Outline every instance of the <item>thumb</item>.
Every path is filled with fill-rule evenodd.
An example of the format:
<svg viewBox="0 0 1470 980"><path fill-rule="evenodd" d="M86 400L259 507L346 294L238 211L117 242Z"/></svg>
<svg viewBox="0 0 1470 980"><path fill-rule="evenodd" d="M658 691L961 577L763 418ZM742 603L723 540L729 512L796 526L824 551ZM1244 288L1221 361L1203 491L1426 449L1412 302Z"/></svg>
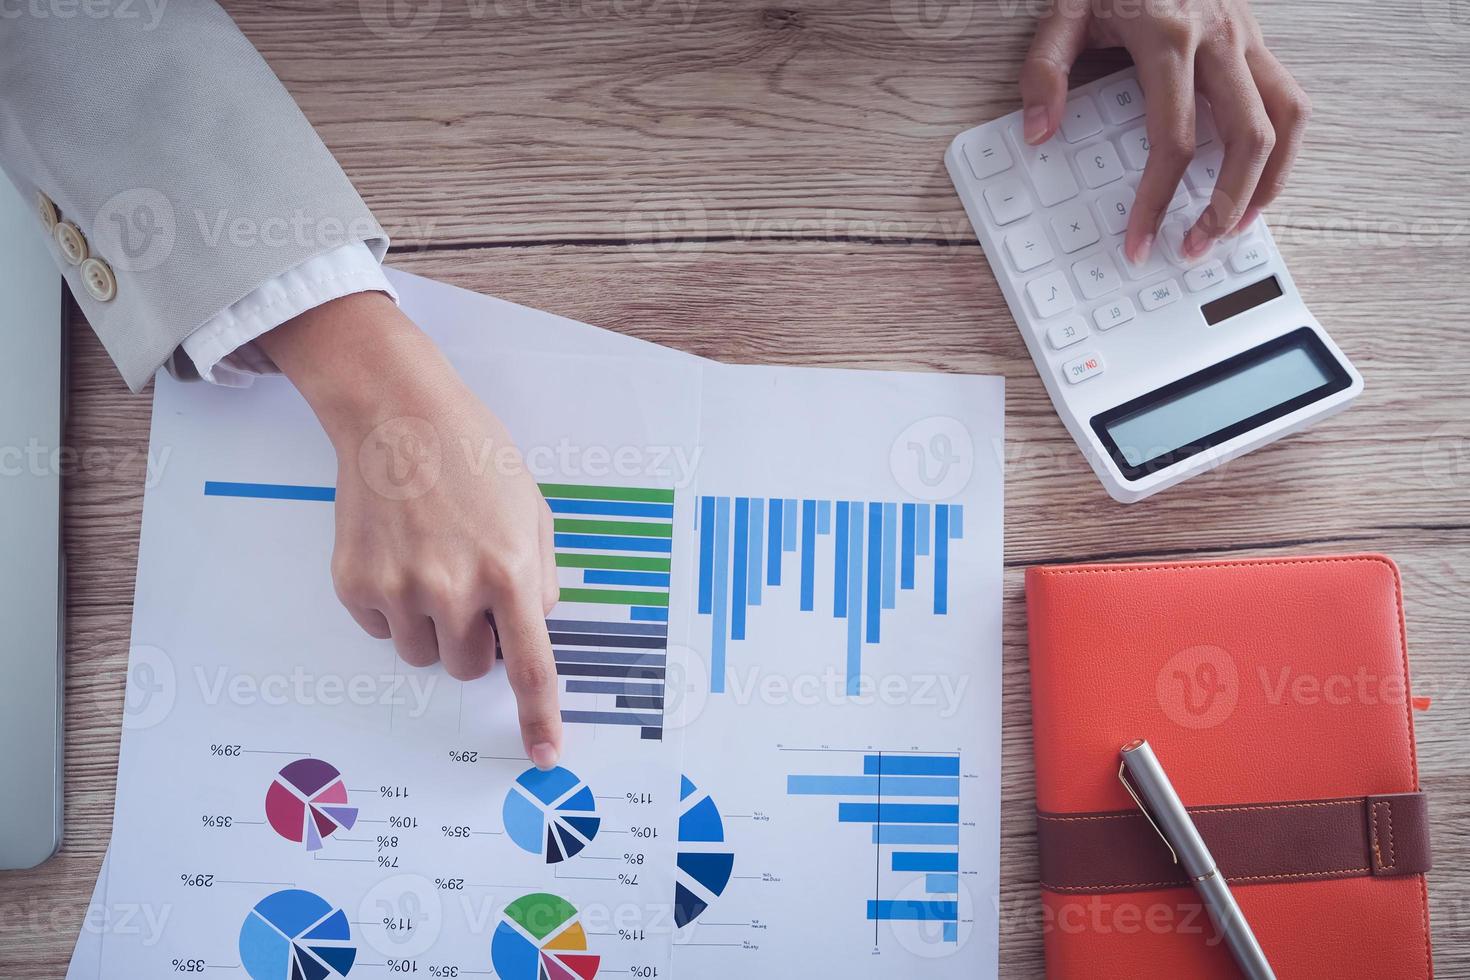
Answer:
<svg viewBox="0 0 1470 980"><path fill-rule="evenodd" d="M562 728L557 689L558 674L544 617L539 588L518 589L495 608L495 621L510 685L516 696L524 747L530 760L540 769L551 769L560 758L562 745Z"/></svg>
<svg viewBox="0 0 1470 980"><path fill-rule="evenodd" d="M1028 144L1037 145L1049 139L1060 125L1065 107L1070 69L1085 46L1090 13L1088 3L1072 0L1058 0L1053 9L1038 22L1037 30L1019 77L1023 104L1023 136Z"/></svg>

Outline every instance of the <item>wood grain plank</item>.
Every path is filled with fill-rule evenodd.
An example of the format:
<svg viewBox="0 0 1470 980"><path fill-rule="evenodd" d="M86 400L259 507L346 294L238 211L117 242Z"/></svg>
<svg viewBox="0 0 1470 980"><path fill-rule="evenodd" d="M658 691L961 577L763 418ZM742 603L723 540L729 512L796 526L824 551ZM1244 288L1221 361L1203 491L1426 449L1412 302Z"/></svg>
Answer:
<svg viewBox="0 0 1470 980"><path fill-rule="evenodd" d="M614 240L699 232L745 239L783 236L972 239L940 162L944 147L962 129L1017 108L1015 81L1040 4L978 0L793 0L779 4L750 0L445 0L410 9L439 11L422 37L416 20L387 21L381 0L343 8L309 2L237 3L226 5L276 69L397 241L409 245L497 241ZM1462 240L1470 226L1470 200L1463 192L1470 96L1463 83L1470 35L1452 0L1393 0L1371 5L1308 0L1290 5L1262 4L1257 12L1275 49L1315 100L1315 116L1295 178L1273 217L1281 224L1370 239ZM1117 67L1117 54L1085 60L1077 76L1084 80Z"/></svg>

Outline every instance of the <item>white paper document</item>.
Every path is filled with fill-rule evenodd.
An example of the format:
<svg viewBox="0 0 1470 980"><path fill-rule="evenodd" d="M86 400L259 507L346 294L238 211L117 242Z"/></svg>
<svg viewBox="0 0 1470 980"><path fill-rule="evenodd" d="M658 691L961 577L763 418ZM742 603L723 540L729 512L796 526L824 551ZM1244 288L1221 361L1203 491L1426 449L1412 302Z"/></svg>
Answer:
<svg viewBox="0 0 1470 980"><path fill-rule="evenodd" d="M1001 669L1002 382L992 378L721 365L396 272L404 310L441 344L467 382L508 425L552 508L562 602L549 617L567 737L560 766L544 774L525 762L504 670L468 684L399 662L390 642L367 638L337 602L329 574L337 461L303 400L279 378L240 392L158 379L153 428L112 848L68 976L84 980L203 974L270 980L332 980L340 976L502 977L506 980L807 976L975 978L996 975ZM496 447L439 447L494 465Z"/></svg>

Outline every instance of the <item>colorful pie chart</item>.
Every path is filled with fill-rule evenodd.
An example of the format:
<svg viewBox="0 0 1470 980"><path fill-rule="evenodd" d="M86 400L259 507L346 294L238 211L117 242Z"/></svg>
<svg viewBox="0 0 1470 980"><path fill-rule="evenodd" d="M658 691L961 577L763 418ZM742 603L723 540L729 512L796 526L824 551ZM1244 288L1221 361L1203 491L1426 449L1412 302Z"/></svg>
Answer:
<svg viewBox="0 0 1470 980"><path fill-rule="evenodd" d="M685 775L681 782L681 796L674 912L676 926L682 928L693 922L724 892L730 881L734 864L734 854L726 843L722 817L712 797L697 788Z"/></svg>
<svg viewBox="0 0 1470 980"><path fill-rule="evenodd" d="M600 965L600 956L587 952L587 935L579 921L577 909L561 897L546 893L533 893L521 897L507 907L493 935L491 950L492 965L499 980L594 980Z"/></svg>
<svg viewBox="0 0 1470 980"><path fill-rule="evenodd" d="M321 850L325 839L340 829L352 829L358 817L358 808L349 805L347 789L339 771L331 765L318 759L306 758L291 762L279 772L267 792L265 803L266 816L270 824L281 837L296 843L303 843L308 851Z"/></svg>
<svg viewBox="0 0 1470 980"><path fill-rule="evenodd" d="M502 814L507 834L523 850L542 857L549 864L559 863L578 854L595 838L602 821L596 814L595 798L591 789L569 770L557 767L547 771L531 768L520 775L507 793Z"/></svg>
<svg viewBox="0 0 1470 980"><path fill-rule="evenodd" d="M275 892L258 903L245 919L239 935L239 951L242 965L252 980L327 980L348 975L355 961L357 951L351 940L350 925L345 913L313 893L296 888Z"/></svg>

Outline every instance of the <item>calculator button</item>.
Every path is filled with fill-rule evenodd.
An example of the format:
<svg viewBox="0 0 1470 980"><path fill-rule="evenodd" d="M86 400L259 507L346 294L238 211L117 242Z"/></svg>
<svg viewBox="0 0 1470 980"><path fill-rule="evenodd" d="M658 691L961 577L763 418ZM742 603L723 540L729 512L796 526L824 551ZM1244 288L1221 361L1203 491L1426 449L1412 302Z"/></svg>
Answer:
<svg viewBox="0 0 1470 980"><path fill-rule="evenodd" d="M1058 270L1043 275L1029 282L1025 288L1039 317L1045 318L1069 311L1074 306L1074 297L1063 272Z"/></svg>
<svg viewBox="0 0 1470 980"><path fill-rule="evenodd" d="M1167 209L1169 213L1175 212L1188 205L1190 198L1189 193L1184 189L1183 185L1177 185L1172 196Z"/></svg>
<svg viewBox="0 0 1470 980"><path fill-rule="evenodd" d="M976 178L982 180L1009 169L1013 166L1013 160L1005 144L1003 129L999 127L993 127L972 137L964 144L963 151L971 171Z"/></svg>
<svg viewBox="0 0 1470 980"><path fill-rule="evenodd" d="M1040 224L1032 219L1016 227L1007 234L1005 239L1006 247L1018 271L1025 272L1050 262L1054 256L1053 250Z"/></svg>
<svg viewBox="0 0 1470 980"><path fill-rule="evenodd" d="M1231 268L1239 274L1264 264L1268 258L1266 246L1261 242L1249 242L1236 249L1230 258Z"/></svg>
<svg viewBox="0 0 1470 980"><path fill-rule="evenodd" d="M1033 207L1029 194L1019 179L1013 177L997 182L984 190L983 195L986 202L996 223L1003 226L1031 214Z"/></svg>
<svg viewBox="0 0 1470 980"><path fill-rule="evenodd" d="M1139 293L1139 299L1144 311L1152 311L1172 303L1180 298L1179 286L1176 280L1170 279L1147 287Z"/></svg>
<svg viewBox="0 0 1470 980"><path fill-rule="evenodd" d="M1117 270L1110 258L1103 252L1073 264L1071 268L1084 298L1095 299L1119 288L1121 281Z"/></svg>
<svg viewBox="0 0 1470 980"><path fill-rule="evenodd" d="M1065 364L1062 369L1064 377L1072 384L1080 383L1102 373L1103 369L1103 362L1100 354L1093 351Z"/></svg>
<svg viewBox="0 0 1470 980"><path fill-rule="evenodd" d="M1116 151L1110 142L1103 142L1079 151L1076 158L1078 167L1083 176L1084 181L1089 188L1096 188L1120 179L1124 176L1123 166Z"/></svg>
<svg viewBox="0 0 1470 980"><path fill-rule="evenodd" d="M1124 158L1131 170L1140 171L1145 168L1150 150L1150 145L1145 126L1140 126L1122 135L1121 142Z"/></svg>
<svg viewBox="0 0 1470 980"><path fill-rule="evenodd" d="M1226 276L1224 266L1220 261L1213 261L1187 271L1184 278L1186 287L1192 292L1197 292L1211 287L1225 281Z"/></svg>
<svg viewBox="0 0 1470 980"><path fill-rule="evenodd" d="M1114 301L1093 311L1093 318L1099 330L1108 330L1114 327L1130 321L1135 318L1136 312L1131 300L1125 297L1120 297Z"/></svg>
<svg viewBox="0 0 1470 980"><path fill-rule="evenodd" d="M1208 197L1214 188L1223 158L1223 150L1217 146L1197 151L1186 170L1186 180L1193 191Z"/></svg>
<svg viewBox="0 0 1470 980"><path fill-rule="evenodd" d="M1067 142L1076 143L1102 132L1103 125L1097 109L1091 98L1086 96L1082 96L1068 102L1061 127L1062 134Z"/></svg>
<svg viewBox="0 0 1470 980"><path fill-rule="evenodd" d="M1086 323L1081 317L1072 316L1053 324L1047 330L1048 340L1053 349L1060 350L1084 340L1090 333Z"/></svg>
<svg viewBox="0 0 1470 980"><path fill-rule="evenodd" d="M1192 223L1180 217L1166 220L1160 230L1159 239L1163 244L1169 259L1174 265L1185 268L1201 265L1212 257L1215 247L1213 240L1203 253L1193 258L1185 257L1182 250L1183 241Z"/></svg>
<svg viewBox="0 0 1470 980"><path fill-rule="evenodd" d="M1145 111L1143 93L1135 79L1126 79L1103 88L1099 94L1103 112L1110 124L1120 125L1143 115Z"/></svg>
<svg viewBox="0 0 1470 980"><path fill-rule="evenodd" d="M1073 253L1097 242L1100 236L1097 226L1085 204L1077 203L1057 210L1050 219L1051 227L1064 253Z"/></svg>
<svg viewBox="0 0 1470 980"><path fill-rule="evenodd" d="M1122 185L1104 192L1096 201L1104 226L1110 234L1121 234L1126 230L1130 213L1135 197L1134 189L1126 185Z"/></svg>
<svg viewBox="0 0 1470 980"><path fill-rule="evenodd" d="M1120 266L1128 275L1130 279L1139 280L1150 278L1157 274L1167 271L1168 267L1160 253L1160 249L1156 247L1150 249L1148 257L1140 264L1136 265L1128 259L1123 246L1119 245L1116 250Z"/></svg>
<svg viewBox="0 0 1470 980"><path fill-rule="evenodd" d="M1061 141L1054 138L1039 146L1033 147L1022 144L1023 158L1041 204L1049 207L1076 196L1080 190L1067 159L1067 153L1061 146Z"/></svg>
<svg viewBox="0 0 1470 980"><path fill-rule="evenodd" d="M1195 135L1196 146L1203 146L1214 141L1218 135L1214 124L1212 111L1208 103L1202 98L1196 100Z"/></svg>

